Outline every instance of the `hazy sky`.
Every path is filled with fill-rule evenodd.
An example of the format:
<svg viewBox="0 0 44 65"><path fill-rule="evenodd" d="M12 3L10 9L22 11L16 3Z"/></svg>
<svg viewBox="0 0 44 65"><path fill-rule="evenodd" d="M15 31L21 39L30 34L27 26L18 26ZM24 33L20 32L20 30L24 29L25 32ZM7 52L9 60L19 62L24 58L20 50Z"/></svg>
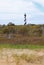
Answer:
<svg viewBox="0 0 44 65"><path fill-rule="evenodd" d="M44 0L0 0L0 24L7 24L8 22L12 22L16 24L24 24L24 13L28 14L27 15L27 23L40 24L44 24Z"/></svg>

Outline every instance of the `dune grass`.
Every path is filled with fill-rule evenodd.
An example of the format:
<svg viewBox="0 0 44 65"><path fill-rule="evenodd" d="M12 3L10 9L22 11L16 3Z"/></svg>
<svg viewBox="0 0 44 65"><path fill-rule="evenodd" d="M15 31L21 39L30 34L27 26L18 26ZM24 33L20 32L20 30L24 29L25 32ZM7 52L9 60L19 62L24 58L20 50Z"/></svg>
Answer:
<svg viewBox="0 0 44 65"><path fill-rule="evenodd" d="M21 49L44 49L44 44L43 46L39 45L31 45L27 44L25 45L17 44L19 45L15 44L17 45L13 44L0 44L0 48L10 48Z"/></svg>

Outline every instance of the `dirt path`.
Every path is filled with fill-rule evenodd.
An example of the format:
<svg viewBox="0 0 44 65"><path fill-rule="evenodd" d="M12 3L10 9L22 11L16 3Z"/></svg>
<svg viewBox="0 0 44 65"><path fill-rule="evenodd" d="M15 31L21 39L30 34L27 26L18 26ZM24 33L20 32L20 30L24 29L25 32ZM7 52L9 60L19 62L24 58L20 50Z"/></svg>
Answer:
<svg viewBox="0 0 44 65"><path fill-rule="evenodd" d="M39 49L35 50L25 49L10 49L2 48L4 49L0 49L0 65L44 65L44 49L41 49L37 50Z"/></svg>

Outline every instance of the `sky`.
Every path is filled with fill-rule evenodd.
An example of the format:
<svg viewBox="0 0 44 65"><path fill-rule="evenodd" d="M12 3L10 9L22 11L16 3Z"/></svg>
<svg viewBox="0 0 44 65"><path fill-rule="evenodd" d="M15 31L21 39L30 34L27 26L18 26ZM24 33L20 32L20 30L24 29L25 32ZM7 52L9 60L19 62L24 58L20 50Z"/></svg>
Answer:
<svg viewBox="0 0 44 65"><path fill-rule="evenodd" d="M9 24L7 23L12 22L16 24L16 25L20 25L24 24L24 15L26 12L27 18L26 16L27 20L27 24L44 24L44 0L0 0L0 24Z"/></svg>

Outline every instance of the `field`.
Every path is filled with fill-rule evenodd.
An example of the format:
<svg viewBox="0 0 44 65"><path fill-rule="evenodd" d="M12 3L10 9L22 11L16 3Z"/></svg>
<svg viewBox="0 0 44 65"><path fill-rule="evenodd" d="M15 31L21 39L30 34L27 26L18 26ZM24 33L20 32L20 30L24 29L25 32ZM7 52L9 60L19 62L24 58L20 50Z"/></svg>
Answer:
<svg viewBox="0 0 44 65"><path fill-rule="evenodd" d="M42 45L43 46L39 45L31 45L25 44L27 45L22 45L18 44L20 45L8 44L0 44L0 65L44 65L44 46Z"/></svg>

